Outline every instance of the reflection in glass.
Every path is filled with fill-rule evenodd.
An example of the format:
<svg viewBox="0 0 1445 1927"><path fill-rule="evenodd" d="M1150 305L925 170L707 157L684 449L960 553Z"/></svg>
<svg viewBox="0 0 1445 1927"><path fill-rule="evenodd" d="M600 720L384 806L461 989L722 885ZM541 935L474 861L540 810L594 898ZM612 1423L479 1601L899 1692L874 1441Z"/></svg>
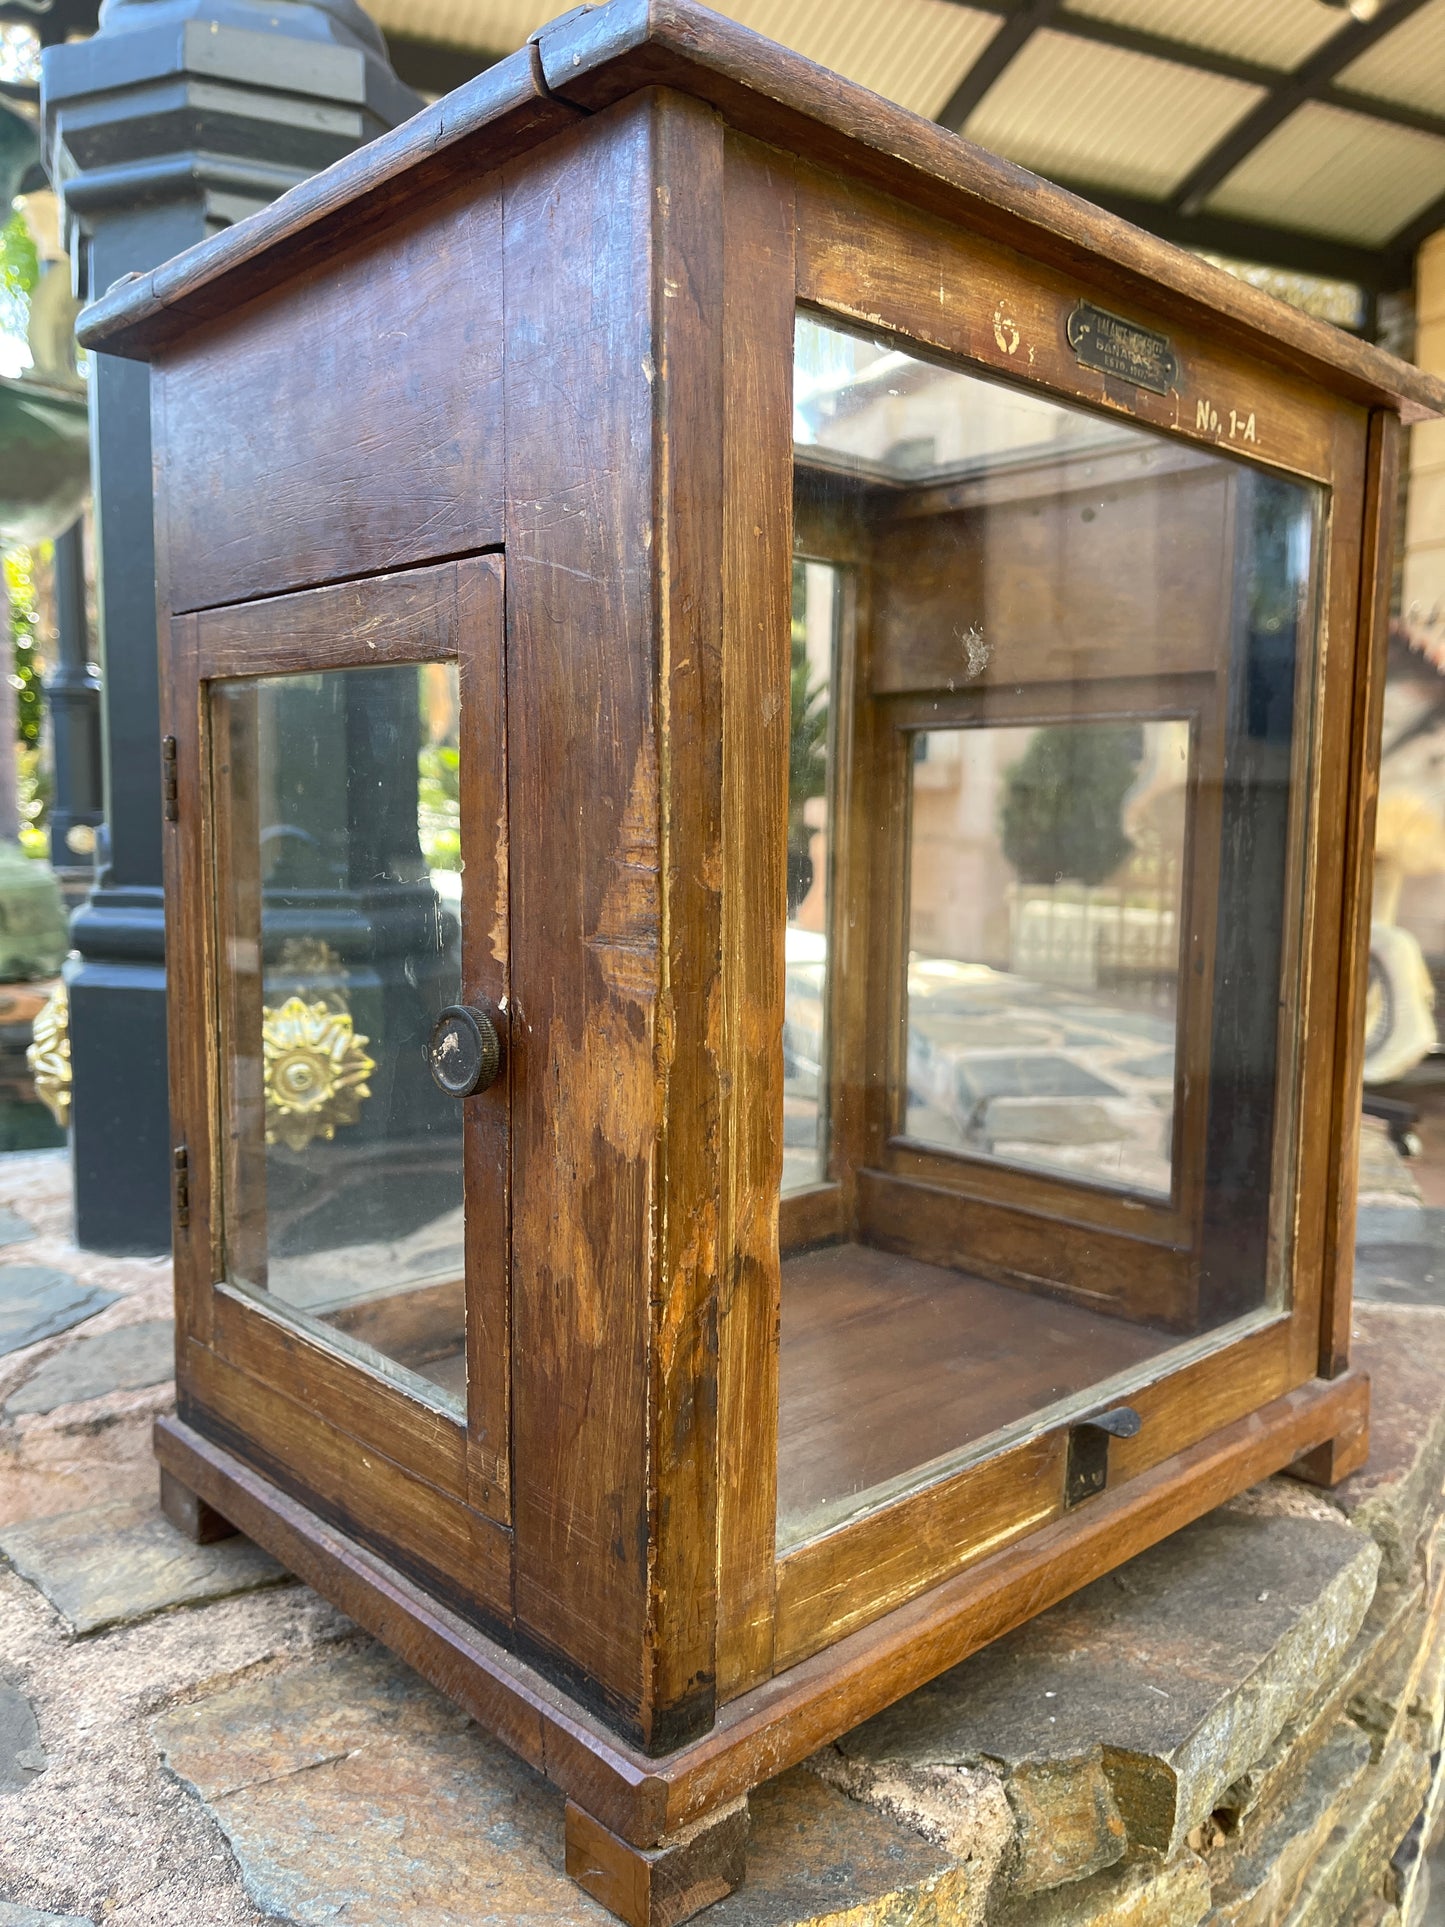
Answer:
<svg viewBox="0 0 1445 1927"><path fill-rule="evenodd" d="M1086 410L800 313L794 375L794 586L795 723L798 640L829 629L846 585L849 648L833 655L827 780L791 810L784 1188L831 1179L806 1208L783 1209L777 1535L789 1545L1151 1380L1276 1316L1287 1288L1299 1030L1299 953L1314 668L1313 587L1320 492L1113 414ZM799 1074L827 1060L848 1103L841 1135ZM846 958L847 996L826 980L826 960ZM805 840L814 865L800 901L795 870Z"/></svg>
<svg viewBox="0 0 1445 1927"><path fill-rule="evenodd" d="M913 738L910 861L906 1133L928 1144L1167 1197L1171 1191L1183 868L1190 734L1187 721L1089 722L920 732Z"/></svg>
<svg viewBox="0 0 1445 1927"><path fill-rule="evenodd" d="M227 1280L431 1400L460 1411L465 1403L462 1108L433 1086L423 1048L440 1008L460 998L459 694L455 664L341 670L213 686L212 757L221 899L226 1107L224 1226Z"/></svg>
<svg viewBox="0 0 1445 1927"><path fill-rule="evenodd" d="M784 1032L783 1194L806 1188L827 1176L826 1010L827 1002L827 932L830 874L828 830L830 750L830 697L842 591L840 570L827 564L798 560L793 564L793 593L787 873L786 990Z"/></svg>

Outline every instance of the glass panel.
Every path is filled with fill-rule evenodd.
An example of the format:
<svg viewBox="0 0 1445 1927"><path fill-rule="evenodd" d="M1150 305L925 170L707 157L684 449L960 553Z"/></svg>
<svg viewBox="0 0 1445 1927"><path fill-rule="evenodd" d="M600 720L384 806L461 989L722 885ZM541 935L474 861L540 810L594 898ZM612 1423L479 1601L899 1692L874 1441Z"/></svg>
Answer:
<svg viewBox="0 0 1445 1927"><path fill-rule="evenodd" d="M809 1187L827 1176L826 1087L827 927L831 869L828 842L831 752L830 699L842 596L842 572L829 564L799 560L794 564L791 652L791 715L787 873L786 994L784 1028L783 1194Z"/></svg>
<svg viewBox="0 0 1445 1927"><path fill-rule="evenodd" d="M906 1134L942 1149L1063 1173L1163 1198L1171 1195L1181 946L1181 899L1189 770L1190 723L1175 719L927 731L912 738Z"/></svg>
<svg viewBox="0 0 1445 1927"><path fill-rule="evenodd" d="M222 923L225 1113L224 1231L227 1281L428 1399L460 1413L465 1405L462 1107L432 1084L423 1049L440 1009L460 999L459 693L455 664L351 669L213 685L211 710L219 904Z"/></svg>
<svg viewBox="0 0 1445 1927"><path fill-rule="evenodd" d="M827 690L835 740L808 836L846 837L848 855L800 910L790 889L785 1186L825 1171L839 1180L849 1231L783 1255L778 1531L785 1546L1134 1388L1276 1316L1287 1301L1297 1070L1302 876L1314 692L1314 576L1322 493L1205 449L800 314L795 355L795 666L831 567L832 629L845 588L851 629ZM805 1117L797 1071L807 992L821 1061L858 1100L858 1154L829 1136L826 1101ZM867 981L839 1001L836 1033L822 1051L826 961L843 929Z"/></svg>

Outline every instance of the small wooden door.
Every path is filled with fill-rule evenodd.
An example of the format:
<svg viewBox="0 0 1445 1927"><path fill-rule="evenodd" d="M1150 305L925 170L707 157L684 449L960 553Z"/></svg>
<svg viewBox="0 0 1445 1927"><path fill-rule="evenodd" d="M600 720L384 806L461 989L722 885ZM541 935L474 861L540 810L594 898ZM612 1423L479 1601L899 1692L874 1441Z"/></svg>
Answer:
<svg viewBox="0 0 1445 1927"><path fill-rule="evenodd" d="M395 1550L413 1541L470 1587L468 1512L504 1524L508 1505L509 942L503 573L500 557L484 556L177 618L177 664L193 659L201 696L193 726L203 771L194 818L182 826L180 896L205 911L184 921L178 992L188 1003L178 1084L190 1147L207 1140L210 1183L196 1184L205 1247L191 1234L188 1293L198 1366L194 1394L275 1460L274 1469ZM444 1012L460 1007L497 1036L500 1071L460 1098L432 1076L430 1043Z"/></svg>

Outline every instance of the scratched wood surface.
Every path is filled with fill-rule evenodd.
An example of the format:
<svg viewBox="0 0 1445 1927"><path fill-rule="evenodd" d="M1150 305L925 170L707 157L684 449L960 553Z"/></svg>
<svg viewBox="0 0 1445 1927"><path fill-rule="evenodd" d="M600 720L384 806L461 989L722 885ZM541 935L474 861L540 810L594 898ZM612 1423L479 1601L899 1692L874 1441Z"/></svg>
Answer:
<svg viewBox="0 0 1445 1927"><path fill-rule="evenodd" d="M192 1218L177 1231L181 1419L160 1434L168 1472L322 1586L566 1787L622 1892L656 1893L628 1852L671 1851L678 1831L1232 1491L1293 1459L1337 1477L1363 1449L1366 1389L1347 1369L1348 1271L1328 1254L1350 1223L1352 1121L1370 808L1391 433L1363 403L1439 399L1430 383L967 149L679 0L618 0L547 30L535 48L237 234L104 303L92 339L129 353L159 342L160 557L181 812L169 838L176 1112L191 1148ZM253 921L245 807L221 823L207 794L204 678L457 658L463 683L464 988L504 1019L505 1077L469 1114L466 1424L221 1288L217 1034L251 1022L257 984L241 962L227 1014L215 893ZM1056 717L1074 684L1088 713L1187 714L1196 732L1177 1196L1155 1216L1023 1172L985 1174L903 1137L909 732L929 723ZM1250 1220L1251 1250L1292 1285L1213 1350L1196 1327L1230 1311L1225 1219L1195 1155L1214 1059L1229 877L1218 805L1242 479L1274 471L1322 481L1317 603L1300 611L1299 729L1270 886L1299 911L1279 938L1285 998L1224 1042L1269 1058L1278 1118L1253 1094L1282 1211ZM956 479L899 499L792 474L788 345L796 302L1160 432L1148 489L1108 462L1087 478ZM837 692L830 1170L810 1192L780 1201L790 562L793 543L847 574ZM1066 1417L960 1467L953 1448L1058 1396L1076 1401L1124 1359L1144 1426L1112 1447L1109 1491L1065 1512ZM1100 371L1068 342L1080 299L1170 337L1180 379L1163 397ZM422 1355L447 1291L344 1317ZM960 610L1007 645L977 691L947 689ZM891 1478L890 1501L854 1521L827 1504ZM1039 1352L1039 1320L1063 1338L1068 1384ZM1202 1248L1225 1286L1197 1302ZM972 1297L940 1343L937 1310Z"/></svg>

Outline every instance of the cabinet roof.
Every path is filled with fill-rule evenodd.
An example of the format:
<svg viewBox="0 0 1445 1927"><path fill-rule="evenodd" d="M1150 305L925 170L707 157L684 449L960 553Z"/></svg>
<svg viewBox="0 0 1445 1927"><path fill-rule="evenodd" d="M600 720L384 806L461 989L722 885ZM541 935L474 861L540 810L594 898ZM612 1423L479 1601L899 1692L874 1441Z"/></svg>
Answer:
<svg viewBox="0 0 1445 1927"><path fill-rule="evenodd" d="M1340 330L1299 313L1243 281L689 0L611 0L578 8L541 28L523 48L396 129L298 186L259 213L144 274L117 283L82 315L78 338L87 348L146 360L189 333L389 225L406 205L538 145L578 119L649 86L666 85L710 103L737 129L1058 265L1076 267L1084 256L1114 271L1122 298L1133 292L1154 311L1212 324L1266 358L1292 367L1357 399L1395 404L1407 421L1445 412L1445 384Z"/></svg>

